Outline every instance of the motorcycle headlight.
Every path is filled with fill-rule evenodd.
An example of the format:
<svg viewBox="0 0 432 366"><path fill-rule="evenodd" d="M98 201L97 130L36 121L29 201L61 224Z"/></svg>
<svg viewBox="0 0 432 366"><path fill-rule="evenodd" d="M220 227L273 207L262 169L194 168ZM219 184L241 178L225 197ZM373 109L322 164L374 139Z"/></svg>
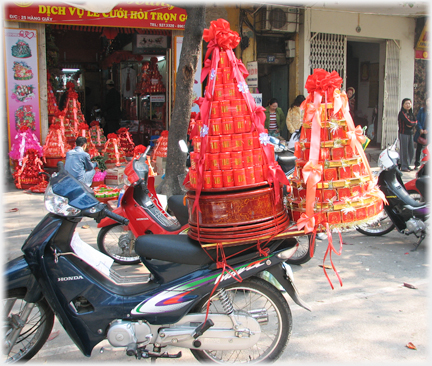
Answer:
<svg viewBox="0 0 432 366"><path fill-rule="evenodd" d="M125 174L123 174L123 181L125 185L130 186L131 184L129 180L128 181L128 176Z"/></svg>
<svg viewBox="0 0 432 366"><path fill-rule="evenodd" d="M58 215L67 216L74 216L80 213L80 210L74 207L69 205L67 198L57 195L53 191L51 186L48 186L45 193L44 197L44 201L46 209L50 212Z"/></svg>

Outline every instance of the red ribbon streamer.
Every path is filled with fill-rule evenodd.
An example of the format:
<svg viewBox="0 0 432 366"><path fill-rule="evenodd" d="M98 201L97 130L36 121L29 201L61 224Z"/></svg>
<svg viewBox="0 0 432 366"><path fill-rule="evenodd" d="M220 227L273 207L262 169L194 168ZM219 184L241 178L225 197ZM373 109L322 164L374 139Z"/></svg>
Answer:
<svg viewBox="0 0 432 366"><path fill-rule="evenodd" d="M329 225L330 224L326 223L326 230L328 238L328 245L323 261L323 269L326 277L332 289L334 289L334 287L326 271L325 266L325 261L328 254L330 259L331 265L339 281L341 288L342 286L342 281L335 267L331 257L332 252L339 256L342 254L342 242L343 244L342 237L340 231L338 231L340 243L339 253L335 248L334 249L332 237Z"/></svg>

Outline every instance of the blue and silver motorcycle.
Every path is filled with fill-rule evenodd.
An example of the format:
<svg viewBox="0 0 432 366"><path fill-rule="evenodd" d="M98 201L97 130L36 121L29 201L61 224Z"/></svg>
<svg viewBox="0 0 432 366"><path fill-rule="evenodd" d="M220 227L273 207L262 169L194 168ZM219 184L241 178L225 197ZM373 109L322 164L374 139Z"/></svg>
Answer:
<svg viewBox="0 0 432 366"><path fill-rule="evenodd" d="M23 255L7 263L4 275L5 282L4 317L4 351L6 363L31 359L46 342L52 329L55 314L69 336L84 355L90 357L94 347L105 339L115 348L123 348L126 355L138 358L179 358L182 352L169 354L169 346L182 347L190 350L197 360L229 363L246 362L254 363L275 361L282 353L291 335L292 317L288 303L279 290L257 276L264 271L270 272L299 306L311 310L298 296L290 267L284 263L297 249L297 240L275 240L268 244L269 254L263 257L253 248L245 246L226 248L227 262L226 271L216 264L216 252L205 252L199 244L185 235L147 235L137 238L135 250L149 273L123 276L115 270L112 259L82 241L74 231L83 217L91 217L97 221L109 217L124 225L128 223L126 219L115 214L95 198L93 192L70 175L61 166L59 173L52 176L45 194L45 206L49 212L27 238L22 248Z"/></svg>

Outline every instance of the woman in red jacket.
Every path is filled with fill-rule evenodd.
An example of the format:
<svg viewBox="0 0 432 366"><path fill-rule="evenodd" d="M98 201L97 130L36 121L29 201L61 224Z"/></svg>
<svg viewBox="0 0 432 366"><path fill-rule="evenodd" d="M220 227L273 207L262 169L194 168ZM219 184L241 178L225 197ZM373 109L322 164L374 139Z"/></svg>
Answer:
<svg viewBox="0 0 432 366"><path fill-rule="evenodd" d="M401 171L406 172L413 171L410 167L411 162L414 156L414 145L413 140L414 128L417 124L417 121L415 119L412 108L412 101L408 98L404 98L402 102L402 106L398 116L399 137L400 143L400 155Z"/></svg>

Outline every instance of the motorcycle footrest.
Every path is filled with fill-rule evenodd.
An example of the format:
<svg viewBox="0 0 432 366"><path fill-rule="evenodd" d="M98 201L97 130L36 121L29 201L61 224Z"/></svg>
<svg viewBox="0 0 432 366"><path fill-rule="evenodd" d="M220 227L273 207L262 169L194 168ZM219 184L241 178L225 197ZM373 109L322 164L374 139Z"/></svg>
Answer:
<svg viewBox="0 0 432 366"><path fill-rule="evenodd" d="M182 352L180 351L176 354L170 354L166 352L162 353L160 353L148 352L148 357L151 358L179 358L182 356Z"/></svg>
<svg viewBox="0 0 432 366"><path fill-rule="evenodd" d="M207 319L204 323L200 324L195 330L193 336L194 339L196 339L202 335L203 335L205 331L207 331L210 327L214 326L214 322L210 319Z"/></svg>

